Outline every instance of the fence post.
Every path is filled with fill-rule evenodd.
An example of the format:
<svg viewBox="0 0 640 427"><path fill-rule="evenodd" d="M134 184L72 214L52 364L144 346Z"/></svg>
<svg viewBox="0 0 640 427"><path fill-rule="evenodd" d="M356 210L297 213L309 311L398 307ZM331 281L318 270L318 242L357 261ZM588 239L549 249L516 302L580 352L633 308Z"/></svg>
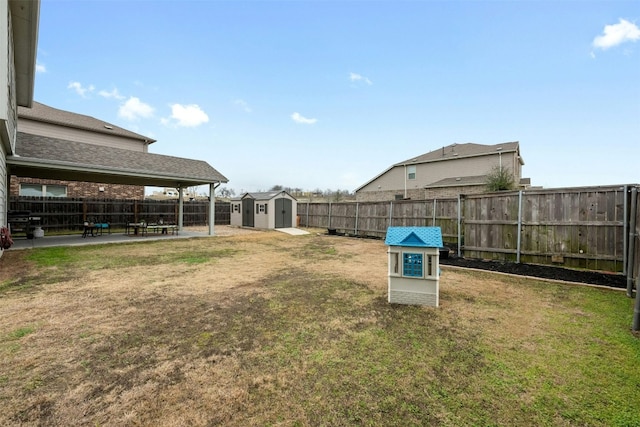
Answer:
<svg viewBox="0 0 640 427"><path fill-rule="evenodd" d="M433 217L432 224L435 228L436 224L436 213L437 199L434 198L433 201Z"/></svg>
<svg viewBox="0 0 640 427"><path fill-rule="evenodd" d="M310 203L308 200L307 204L306 221L306 227L309 228L309 215Z"/></svg>
<svg viewBox="0 0 640 427"><path fill-rule="evenodd" d="M391 201L390 204L389 225L387 226L390 227L392 226L393 212L393 201Z"/></svg>
<svg viewBox="0 0 640 427"><path fill-rule="evenodd" d="M462 234L461 225L462 221L461 216L462 212L461 211L461 194L458 194L458 216L457 220L458 232L458 239L457 237L458 243L458 253L457 255L460 259L461 255L461 246Z"/></svg>
<svg viewBox="0 0 640 427"><path fill-rule="evenodd" d="M331 229L331 211L332 206L331 202L329 202L328 209L329 210L328 215L328 226L327 228Z"/></svg>
<svg viewBox="0 0 640 427"><path fill-rule="evenodd" d="M523 192L521 189L519 192L518 219L517 233L517 257L516 262L520 264L521 248L521 242L522 220L522 208Z"/></svg>
<svg viewBox="0 0 640 427"><path fill-rule="evenodd" d="M637 291L640 289L640 274L636 280L636 296L635 300L633 317L632 330L636 331L640 330L640 292Z"/></svg>
<svg viewBox="0 0 640 427"><path fill-rule="evenodd" d="M360 203L356 202L356 211L355 220L354 233L357 237L358 231L358 220L359 208L359 204Z"/></svg>
<svg viewBox="0 0 640 427"><path fill-rule="evenodd" d="M628 265L626 269L627 281L627 296L632 298L633 292L633 280L634 270L635 252L636 232L637 200L637 188L633 186L631 197L630 218L630 222L627 242L629 246L627 253L627 263Z"/></svg>
<svg viewBox="0 0 640 427"><path fill-rule="evenodd" d="M624 184L623 190L624 194L623 201L623 207L624 205L623 212L623 275L627 276L627 253L629 248L627 239L628 235L628 214L627 216L628 208L627 196L628 192L628 186Z"/></svg>

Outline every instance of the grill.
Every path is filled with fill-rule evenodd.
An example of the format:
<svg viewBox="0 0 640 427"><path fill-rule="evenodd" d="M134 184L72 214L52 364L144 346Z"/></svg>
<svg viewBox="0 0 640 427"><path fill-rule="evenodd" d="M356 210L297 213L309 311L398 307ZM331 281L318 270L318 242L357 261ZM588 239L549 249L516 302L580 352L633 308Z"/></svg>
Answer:
<svg viewBox="0 0 640 427"><path fill-rule="evenodd" d="M33 238L33 228L31 223L32 219L30 215L32 213L29 211L9 211L7 214L7 219L9 226L9 228L12 234L19 233L24 233L27 238Z"/></svg>

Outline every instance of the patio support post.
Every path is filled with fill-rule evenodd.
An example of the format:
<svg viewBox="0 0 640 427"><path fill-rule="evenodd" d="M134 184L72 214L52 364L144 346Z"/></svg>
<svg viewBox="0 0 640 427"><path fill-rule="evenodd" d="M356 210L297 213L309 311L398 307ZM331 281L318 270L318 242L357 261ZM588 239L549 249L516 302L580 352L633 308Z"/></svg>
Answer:
<svg viewBox="0 0 640 427"><path fill-rule="evenodd" d="M178 202L178 230L181 231L183 230L183 205L184 201L183 190L181 186L179 186L178 189L178 195L179 193Z"/></svg>
<svg viewBox="0 0 640 427"><path fill-rule="evenodd" d="M211 236L215 235L215 189L221 184L215 185L215 183L210 183L209 188L210 201L209 208L209 235Z"/></svg>

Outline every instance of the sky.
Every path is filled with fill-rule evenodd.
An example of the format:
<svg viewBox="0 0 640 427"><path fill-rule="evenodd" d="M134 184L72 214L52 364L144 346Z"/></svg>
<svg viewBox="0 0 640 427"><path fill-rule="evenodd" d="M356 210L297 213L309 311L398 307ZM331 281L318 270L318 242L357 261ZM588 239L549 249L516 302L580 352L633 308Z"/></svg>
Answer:
<svg viewBox="0 0 640 427"><path fill-rule="evenodd" d="M230 180L225 186L239 195L247 191L265 191L276 185L306 190L354 190L394 164L454 143L497 144L519 140L524 174L534 186L549 188L640 183L640 4L636 1L440 1L290 0L286 1L142 0L41 0L35 91L34 100L53 107L91 116L158 140L148 148L153 153L204 160Z"/></svg>

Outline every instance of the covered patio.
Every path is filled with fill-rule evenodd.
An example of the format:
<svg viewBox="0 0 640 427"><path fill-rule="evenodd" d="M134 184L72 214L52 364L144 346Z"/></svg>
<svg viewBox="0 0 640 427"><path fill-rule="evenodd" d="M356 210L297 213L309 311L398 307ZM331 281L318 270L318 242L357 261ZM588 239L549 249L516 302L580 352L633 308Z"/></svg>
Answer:
<svg viewBox="0 0 640 427"><path fill-rule="evenodd" d="M183 231L183 215L184 197L181 189L194 186L209 185L209 226L208 235L214 235L215 211L215 190L221 183L225 183L229 180L205 161L142 152L18 132L17 137L15 154L7 156L8 175L23 177L132 185L166 187L173 187L179 190L177 227L181 235Z"/></svg>

